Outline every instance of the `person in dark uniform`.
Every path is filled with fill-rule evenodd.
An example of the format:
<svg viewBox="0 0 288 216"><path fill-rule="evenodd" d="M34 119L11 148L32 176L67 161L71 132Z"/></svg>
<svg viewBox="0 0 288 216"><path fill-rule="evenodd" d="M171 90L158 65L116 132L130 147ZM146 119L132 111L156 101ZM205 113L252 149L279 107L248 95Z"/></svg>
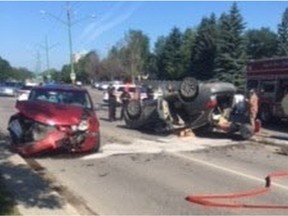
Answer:
<svg viewBox="0 0 288 216"><path fill-rule="evenodd" d="M115 92L115 88L113 86L111 89L110 87L108 94L109 94L108 103L109 120L111 121L115 121L116 119L116 114L117 100Z"/></svg>
<svg viewBox="0 0 288 216"><path fill-rule="evenodd" d="M129 92L129 89L128 88L124 88L122 94L120 95L120 99L122 103L121 112L120 120L123 120L124 116L124 111L126 108L131 98L131 96Z"/></svg>
<svg viewBox="0 0 288 216"><path fill-rule="evenodd" d="M154 94L153 89L151 85L148 85L147 89L146 90L147 100L153 100L154 98Z"/></svg>

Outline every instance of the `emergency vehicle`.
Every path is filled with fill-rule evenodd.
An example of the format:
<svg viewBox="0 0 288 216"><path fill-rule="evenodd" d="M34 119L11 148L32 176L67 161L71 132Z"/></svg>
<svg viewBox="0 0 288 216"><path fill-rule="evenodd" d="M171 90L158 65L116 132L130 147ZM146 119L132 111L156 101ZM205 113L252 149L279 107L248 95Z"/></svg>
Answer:
<svg viewBox="0 0 288 216"><path fill-rule="evenodd" d="M259 110L258 114L260 119L264 122L269 122L273 120L280 119L288 117L284 112L281 103L284 97L288 91L288 57L283 57L279 58L275 58L259 60L252 60L248 62L246 70L246 87L247 92L251 89L255 89L259 98Z"/></svg>

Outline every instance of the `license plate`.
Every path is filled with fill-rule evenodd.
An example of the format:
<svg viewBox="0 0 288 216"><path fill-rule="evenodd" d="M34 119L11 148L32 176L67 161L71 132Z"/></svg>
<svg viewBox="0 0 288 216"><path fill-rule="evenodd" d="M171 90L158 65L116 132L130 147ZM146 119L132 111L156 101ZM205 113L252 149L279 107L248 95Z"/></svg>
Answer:
<svg viewBox="0 0 288 216"><path fill-rule="evenodd" d="M18 120L15 120L11 121L11 122L9 126L10 129L14 132L17 137L20 137L22 133L22 129L20 124Z"/></svg>

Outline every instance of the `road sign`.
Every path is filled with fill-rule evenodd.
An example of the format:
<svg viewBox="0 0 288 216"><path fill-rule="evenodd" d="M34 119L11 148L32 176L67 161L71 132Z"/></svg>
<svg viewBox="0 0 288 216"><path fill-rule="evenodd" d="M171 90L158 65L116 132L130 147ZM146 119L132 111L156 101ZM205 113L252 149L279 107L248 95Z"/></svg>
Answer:
<svg viewBox="0 0 288 216"><path fill-rule="evenodd" d="M74 73L70 73L70 79L73 81L75 81L76 77L76 74Z"/></svg>

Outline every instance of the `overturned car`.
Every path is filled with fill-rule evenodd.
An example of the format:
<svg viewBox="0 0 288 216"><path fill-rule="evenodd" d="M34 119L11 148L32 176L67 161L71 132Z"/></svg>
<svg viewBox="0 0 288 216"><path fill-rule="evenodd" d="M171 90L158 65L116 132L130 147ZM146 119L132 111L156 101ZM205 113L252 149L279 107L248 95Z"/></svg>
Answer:
<svg viewBox="0 0 288 216"><path fill-rule="evenodd" d="M240 132L243 138L246 139L250 138L254 133L249 124L249 118L239 118L235 120L234 116L234 96L236 92L236 87L231 83L215 81L200 82L191 77L187 77L181 82L175 81L168 84L173 87L169 89L162 86L162 88L156 87L162 91L161 96L142 101L136 100L131 100L124 111L125 122L128 127L135 129L152 129L158 131L169 131L181 128L189 128L194 129L203 128L207 129L216 128L223 129L227 132ZM224 126L222 119L224 119L231 124L225 124Z"/></svg>
<svg viewBox="0 0 288 216"><path fill-rule="evenodd" d="M46 86L41 86L33 88L27 101L17 101L16 104L17 113L10 117L8 128L11 138L11 144L12 148L24 156L29 156L46 151L62 149L72 152L79 152L98 151L100 146L100 141L99 122L95 113L91 97L86 89L68 85L50 85Z"/></svg>

